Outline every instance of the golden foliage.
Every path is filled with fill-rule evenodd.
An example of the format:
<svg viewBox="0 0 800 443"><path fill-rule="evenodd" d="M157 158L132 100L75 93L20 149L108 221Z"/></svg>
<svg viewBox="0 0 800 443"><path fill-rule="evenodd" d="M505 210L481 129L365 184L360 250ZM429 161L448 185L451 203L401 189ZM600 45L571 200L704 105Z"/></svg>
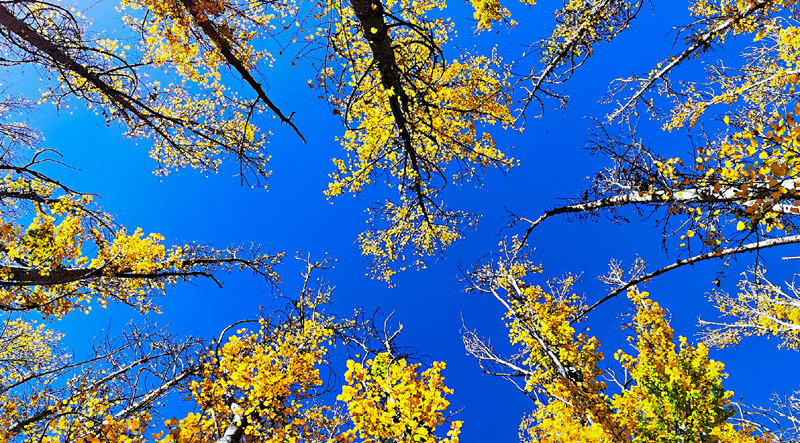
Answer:
<svg viewBox="0 0 800 443"><path fill-rule="evenodd" d="M431 256L461 237L459 226L465 221L469 224L475 217L446 209L438 194L448 181L467 182L479 176L479 171L488 167L509 168L514 164L495 143L487 128L498 124L506 128L512 125L507 75L498 56L465 56L459 60L445 61L442 50L455 33L453 24L443 18L427 19L431 11L446 8L445 2L401 0L375 3L364 2L366 11L362 12L338 2L328 3L332 16L337 17L329 36L334 58L321 70L320 83L336 88L330 102L343 117L347 130L340 141L348 157L333 160L336 166L326 195L334 197L347 192L357 194L381 176L400 192L399 202L390 202L372 213L375 228L361 235L362 252L373 259L377 278L388 280L394 272L388 265L408 253L420 257ZM396 21L403 20L391 28L384 20L383 9ZM424 266L424 262L417 260L414 266Z"/></svg>
<svg viewBox="0 0 800 443"><path fill-rule="evenodd" d="M445 362L434 362L430 368L418 374L419 364L409 365L405 359L398 359L384 352L361 364L348 359L345 377L348 384L342 388L342 393L336 398L346 403L353 426L341 435L340 441L355 441L371 442L386 441L399 442L458 443L462 421L452 421L446 438L435 435L436 429L445 423L444 413L450 403L444 397L454 392L445 386L441 373L445 368Z"/></svg>
<svg viewBox="0 0 800 443"><path fill-rule="evenodd" d="M164 238L157 234L145 235L139 228L132 233L114 223L111 217L94 206L92 196L61 192L55 182L30 177L30 171L23 173L7 173L0 184L0 189L7 197L4 201L4 218L0 220L0 283L0 306L7 311L37 311L47 316L59 318L74 310L89 312L93 301L104 308L111 299L147 311L153 307L153 298L163 296L167 288L178 281L201 277L213 277L214 272L236 268L248 268L272 282L278 278L272 267L280 261L282 254L261 254L256 251L245 257L236 257L240 249L219 250L192 244L169 246L163 244Z"/></svg>
<svg viewBox="0 0 800 443"><path fill-rule="evenodd" d="M646 293L633 288L627 294L636 311L626 326L629 331L628 341L635 352L629 353L620 349L613 355L625 379L619 379L615 369L601 370L600 363L604 359L599 340L585 327L581 333L575 330L581 320L585 320L587 309L581 298L572 292L573 277L552 283L549 291L530 283L531 276L540 272L540 268L526 259L513 258L498 263L494 269L486 268L479 272L485 283L475 288L493 293L507 308L506 320L510 341L517 349L515 359L507 360L486 352L473 353L485 362L489 361L525 377L525 389L537 398L535 411L523 420L520 429L521 440L528 442L632 442L702 441L767 442L770 437L754 435L752 427L737 425L728 420L734 413L731 400L733 393L724 389L724 365L709 358L709 350L704 344L692 345L682 336L676 341L665 310Z"/></svg>

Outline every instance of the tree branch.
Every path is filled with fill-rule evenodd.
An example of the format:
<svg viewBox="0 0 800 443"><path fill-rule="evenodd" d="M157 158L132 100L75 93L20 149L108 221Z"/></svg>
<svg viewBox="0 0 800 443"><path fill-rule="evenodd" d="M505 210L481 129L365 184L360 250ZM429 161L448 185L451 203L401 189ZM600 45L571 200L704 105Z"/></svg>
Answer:
<svg viewBox="0 0 800 443"><path fill-rule="evenodd" d="M638 284L649 280L655 277L666 273L678 268L714 258L738 254L766 249L777 246L800 243L800 235L795 235L786 237L764 240L711 252L676 261L675 263L664 267L657 270L633 279L618 287L607 295L592 305L587 308L570 323L573 324L577 322L587 314L592 311L605 302L615 297L630 288Z"/></svg>

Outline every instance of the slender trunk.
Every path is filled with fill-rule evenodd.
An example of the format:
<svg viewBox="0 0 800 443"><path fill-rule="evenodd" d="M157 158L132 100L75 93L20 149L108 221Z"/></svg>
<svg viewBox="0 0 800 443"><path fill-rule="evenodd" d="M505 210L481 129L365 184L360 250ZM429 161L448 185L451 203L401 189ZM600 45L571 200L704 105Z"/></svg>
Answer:
<svg viewBox="0 0 800 443"><path fill-rule="evenodd" d="M246 425L246 418L243 416L242 411L235 403L230 408L237 411L234 415L233 419L223 434L215 443L239 443L244 433L244 428Z"/></svg>
<svg viewBox="0 0 800 443"><path fill-rule="evenodd" d="M229 40L220 34L216 26L201 9L196 0L182 0L182 3L187 11L191 16L194 22L214 44L228 63L236 70L257 94L260 99L277 115L282 122L288 124L298 135L305 143L306 141L300 131L290 119L291 117L286 117L274 103L269 99L260 83L255 79L249 71L234 53L233 48Z"/></svg>
<svg viewBox="0 0 800 443"><path fill-rule="evenodd" d="M422 173L417 156L408 127L407 115L410 111L410 100L402 86L400 72L395 55L392 40L388 33L389 28L384 19L385 11L381 0L351 0L351 5L362 28L364 37L368 41L381 78L381 82L385 90L393 92L389 97L390 108L402 141L404 152L410 161L412 169L415 173L413 187L417 200L426 222L433 227L425 202L425 194L422 188Z"/></svg>

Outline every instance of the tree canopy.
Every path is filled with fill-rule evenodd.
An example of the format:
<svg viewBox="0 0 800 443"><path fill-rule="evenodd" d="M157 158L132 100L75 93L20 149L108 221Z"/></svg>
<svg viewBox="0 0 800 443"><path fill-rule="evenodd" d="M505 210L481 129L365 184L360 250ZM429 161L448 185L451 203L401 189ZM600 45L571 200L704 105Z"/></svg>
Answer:
<svg viewBox="0 0 800 443"><path fill-rule="evenodd" d="M792 442L800 440L800 391L792 377L800 341L800 291L794 283L800 188L799 11L791 0L697 0L679 4L634 0L566 0L555 6L541 2L364 0L314 2L251 0L128 0L70 4L37 0L0 1L0 63L7 72L0 111L0 310L5 312L0 340L0 438L15 442L446 442L518 439L522 442Z"/></svg>

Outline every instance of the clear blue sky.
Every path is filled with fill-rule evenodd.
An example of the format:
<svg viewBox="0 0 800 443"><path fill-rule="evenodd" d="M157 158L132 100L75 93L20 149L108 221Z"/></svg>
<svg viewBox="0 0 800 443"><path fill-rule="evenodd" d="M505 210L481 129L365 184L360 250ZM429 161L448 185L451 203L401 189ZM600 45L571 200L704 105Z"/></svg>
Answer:
<svg viewBox="0 0 800 443"><path fill-rule="evenodd" d="M72 112L45 110L32 118L47 139L45 146L57 149L75 170L51 168L52 174L78 190L101 194L100 204L126 226L163 234L168 241L209 243L219 246L254 242L288 255L279 270L284 282L280 289L290 296L300 284L300 264L291 258L297 250L320 259L325 253L339 261L326 276L335 287L336 310L345 314L356 308L380 309L405 325L400 343L417 348L421 355L448 362L446 383L455 390L451 410L463 409L456 418L465 421L462 442L516 441L519 421L534 405L508 382L482 375L476 362L466 355L461 342L462 318L470 329L478 329L502 350L507 340L500 307L494 300L464 292L459 269L468 269L486 253L494 252L501 237L515 231L500 231L509 222L507 209L532 218L559 203L559 198L576 197L606 160L590 157L584 147L594 117L602 117L612 108L598 104L612 79L632 73L645 73L670 53L672 27L689 23L684 2L657 2L655 12L645 8L633 25L614 42L597 44L595 56L563 87L571 99L566 109L549 110L542 119L529 119L525 133L496 133L498 146L511 148L522 164L506 175L490 170L481 188L448 189L445 195L451 207L484 215L479 227L427 270L399 274L394 289L366 277L367 264L355 244L359 232L366 228L366 209L371 202L394 196L384 187L369 189L358 198L343 196L330 203L323 195L333 158L342 154L333 137L343 135L339 121L306 85L311 71L279 59L274 68L264 70L271 97L285 112L296 111L296 123L309 141L303 145L290 130L262 116L261 127L274 132L269 145L273 173L269 191L240 187L234 164L210 177L189 169L162 178L152 175L156 163L147 156L148 144L124 139L116 126L110 127L75 101ZM569 223L563 218L552 219L535 232L531 243L537 248L533 259L544 266L544 279L570 273L583 275L576 289L593 302L606 293L596 277L606 272L610 258L631 264L638 254L656 269L677 258L674 242L668 256L661 249L661 229L634 216L630 225L606 221ZM177 332L211 337L233 321L256 316L259 305L280 307L268 288L247 274L225 276L222 291L210 282L180 285L160 302L165 313L155 320ZM773 393L798 389L793 369L800 363L797 352L776 351L777 342L751 338L738 348L712 352L713 357L726 363L730 377L726 385L748 403L765 404ZM706 298L719 263L707 263L659 278L646 287L672 314L677 333L693 338L698 315L713 319L714 313ZM512 61L523 47L546 35L553 28L551 2L543 2L529 10L510 3L520 27L471 37L470 10L454 1L451 8L464 47L500 45L501 54ZM128 309L114 308L87 316L76 314L55 325L79 351L103 327L121 328L132 316ZM622 297L593 313L589 324L602 341L607 356L626 346L617 314L628 310ZM685 134L660 132L657 124L644 124L643 136L664 153L687 154L692 149ZM794 249L766 252L769 274L779 280L790 279L794 264L781 262L779 256L796 255ZM704 63L712 63L716 57L737 57L737 50L718 51L681 69L680 75L697 75ZM753 262L753 256L743 256L728 272L723 288L734 292L737 275ZM451 47L449 58L458 57Z"/></svg>

